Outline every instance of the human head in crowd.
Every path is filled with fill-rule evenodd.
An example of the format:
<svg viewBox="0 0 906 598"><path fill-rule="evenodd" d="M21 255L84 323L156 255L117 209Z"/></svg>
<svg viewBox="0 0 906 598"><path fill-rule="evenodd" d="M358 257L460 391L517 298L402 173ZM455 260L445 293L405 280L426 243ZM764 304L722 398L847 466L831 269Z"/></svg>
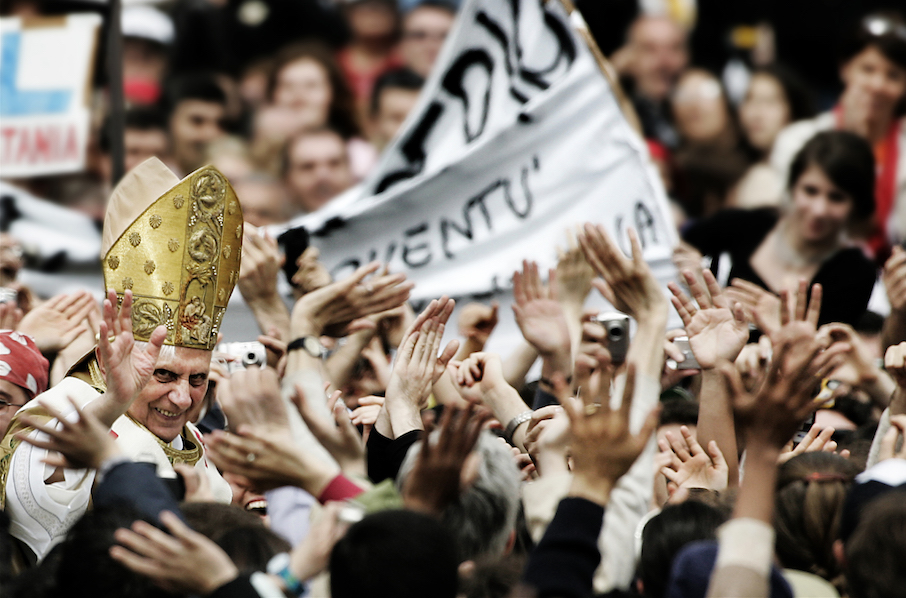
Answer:
<svg viewBox="0 0 906 598"><path fill-rule="evenodd" d="M0 227L0 287L8 287L15 283L19 272L24 265L22 260L24 252L23 246L19 240L11 234ZM7 214L3 214L4 219L8 218Z"/></svg>
<svg viewBox="0 0 906 598"><path fill-rule="evenodd" d="M842 43L840 75L845 87L841 105L844 111L863 113L859 115L852 114L852 118L864 118L880 124L887 124L894 115L903 114L906 109L906 33L906 22L901 15L894 13L878 13L867 16L860 22L854 35Z"/></svg>
<svg viewBox="0 0 906 598"><path fill-rule="evenodd" d="M676 128L683 142L687 144L717 144L732 146L736 140L736 126L732 109L721 81L713 74L703 69L693 68L682 73L670 98Z"/></svg>
<svg viewBox="0 0 906 598"><path fill-rule="evenodd" d="M295 209L307 213L316 211L338 195L352 186L353 180L346 144L339 133L329 128L320 128L301 132L291 137L285 145L283 161L283 174L286 187L290 196L291 203Z"/></svg>
<svg viewBox="0 0 906 598"><path fill-rule="evenodd" d="M286 47L275 57L268 83L267 94L270 105L289 111L288 122L289 128L283 130L284 135L298 131L314 129L330 126L345 139L360 135L360 128L356 120L354 99L347 83L330 50L319 43L302 43Z"/></svg>
<svg viewBox="0 0 906 598"><path fill-rule="evenodd" d="M169 48L173 41L175 33L174 25L170 16L154 7L143 5L132 5L124 8L122 13L123 57L123 78L125 98L133 104L148 105L156 103L161 96L161 86L166 73Z"/></svg>
<svg viewBox="0 0 906 598"><path fill-rule="evenodd" d="M790 167L787 183L787 189L790 196L790 216L795 233L807 242L819 244L834 241L850 226L864 221L874 213L875 160L871 148L864 139L852 133L841 131L826 131L816 135L797 153Z"/></svg>
<svg viewBox="0 0 906 598"><path fill-rule="evenodd" d="M22 406L47 389L49 372L49 361L44 357L31 337L11 330L0 331L0 438L5 433L11 420Z"/></svg>
<svg viewBox="0 0 906 598"><path fill-rule="evenodd" d="M397 40L400 26L396 0L347 0L341 5L352 35L353 43L380 50Z"/></svg>
<svg viewBox="0 0 906 598"><path fill-rule="evenodd" d="M452 3L441 0L424 0L416 5L404 15L402 25L402 40L400 44L400 53L406 66L422 78L428 77L440 52L446 38L452 27L456 17L456 7Z"/></svg>
<svg viewBox="0 0 906 598"><path fill-rule="evenodd" d="M891 492L872 501L871 508L866 510L858 526L845 544L845 572L848 594L852 598L902 597L904 592L903 555L906 551L906 494L902 489Z"/></svg>
<svg viewBox="0 0 906 598"><path fill-rule="evenodd" d="M630 25L627 35L626 49L628 53L627 63L625 72L633 84L635 93L654 103L660 103L667 100L675 87L680 76L689 63L689 55L687 34L683 27L668 17L659 15L644 15L639 17Z"/></svg>
<svg viewBox="0 0 906 598"><path fill-rule="evenodd" d="M242 138L232 135L223 135L208 145L206 153L205 163L213 165L232 183L250 175L255 171L255 164L249 148Z"/></svg>
<svg viewBox="0 0 906 598"><path fill-rule="evenodd" d="M769 154L777 136L784 127L792 122L812 117L815 112L809 92L799 77L789 70L779 65L757 68L753 73L745 96L739 107L739 115L742 131L750 147L761 155Z"/></svg>
<svg viewBox="0 0 906 598"><path fill-rule="evenodd" d="M454 539L446 526L429 516L411 511L389 510L369 515L349 528L345 535L334 547L330 556L330 589L332 598L357 598L375 593L400 598L414 598L424 596L428 587L432 596L439 598L454 598L457 594L457 569L459 562Z"/></svg>
<svg viewBox="0 0 906 598"><path fill-rule="evenodd" d="M150 107L133 107L126 110L124 120L124 172L128 172L149 158L156 157L165 162L168 157L169 142L167 122L165 116L159 109ZM112 169L110 152L109 119L106 120L100 133L100 148L103 155L102 170L106 180L110 181Z"/></svg>
<svg viewBox="0 0 906 598"><path fill-rule="evenodd" d="M203 166L208 145L225 134L224 121L226 114L226 95L213 76L206 74L192 74L182 76L173 82L167 95L168 123L170 138L170 156L178 169L180 175L184 176Z"/></svg>
<svg viewBox="0 0 906 598"><path fill-rule="evenodd" d="M475 561L485 557L500 557L512 546L519 503L520 487L519 473L514 463L508 447L486 432L481 435L475 449L479 460L478 473L474 482L443 512L442 521L454 538L460 562ZM415 462L422 443L415 443L409 450L397 476L397 486L403 488ZM437 433L430 440L436 442Z"/></svg>
<svg viewBox="0 0 906 598"><path fill-rule="evenodd" d="M288 218L288 202L285 188L279 179L267 173L259 172L254 172L246 176L233 180L233 186L242 206L245 221L255 226L260 227L285 222Z"/></svg>
<svg viewBox="0 0 906 598"><path fill-rule="evenodd" d="M389 70L378 78L373 89L370 107L374 144L381 150L393 139L409 113L414 107L418 99L424 79L408 68Z"/></svg>
<svg viewBox="0 0 906 598"><path fill-rule="evenodd" d="M192 528L218 544L230 557L243 574L250 574L256 571L266 570L267 563L274 555L291 550L290 544L267 527L263 518L235 503L229 505L210 502L187 502L180 508L187 522Z"/></svg>
<svg viewBox="0 0 906 598"><path fill-rule="evenodd" d="M778 558L783 567L815 574L829 581L839 583L842 570L834 555L833 544L839 535L840 520L846 495L855 477L861 470L855 463L836 454L823 452L807 452L792 458L779 467L776 500L775 530L777 535L776 548Z"/></svg>
<svg viewBox="0 0 906 598"><path fill-rule="evenodd" d="M665 506L661 512L653 517L646 523L642 532L641 551L638 567L638 588L641 595L647 598L662 598L666 595L671 568L674 558L685 545L694 541L715 539L717 528L726 521L727 515L716 508L699 501L690 499L678 504Z"/></svg>

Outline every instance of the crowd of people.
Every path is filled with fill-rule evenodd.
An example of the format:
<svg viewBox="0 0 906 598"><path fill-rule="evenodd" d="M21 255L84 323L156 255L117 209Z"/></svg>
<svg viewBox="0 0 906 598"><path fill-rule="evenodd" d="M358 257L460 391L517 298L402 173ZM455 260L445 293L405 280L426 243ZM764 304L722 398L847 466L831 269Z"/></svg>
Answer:
<svg viewBox="0 0 906 598"><path fill-rule="evenodd" d="M512 316L493 303L457 304L446 295L413 310L407 276L375 262L333 281L315 247L279 245L263 228L319 209L368 175L411 111L455 21L458 4L447 0L201 1L124 8L125 177L114 182L104 94L99 90L86 172L8 182L88 215L102 226L103 302L89 289L40 298L21 281L28 243L7 233L14 210L4 209L0 237L0 595L18 598L70 596L394 597L819 597L890 598L906 595L906 38L902 14L864 10L835 41L839 53L791 55L779 22L731 28L711 3L639 4L611 58L667 191L681 241L673 254L679 276L666 294L646 262L634 231L623 244L597 222L579 223L549 273L528 259L512 275ZM220 331L235 286L261 330L257 342L225 353ZM500 319L513 317L523 338L500 355L485 350ZM820 87L801 64L809 59L837 61L842 88ZM734 49L719 66L696 33L718 28ZM634 321L631 341L609 316L585 306L596 294ZM18 0L2 7L6 15L48 14L50 3ZM667 329L673 311L684 326Z"/></svg>

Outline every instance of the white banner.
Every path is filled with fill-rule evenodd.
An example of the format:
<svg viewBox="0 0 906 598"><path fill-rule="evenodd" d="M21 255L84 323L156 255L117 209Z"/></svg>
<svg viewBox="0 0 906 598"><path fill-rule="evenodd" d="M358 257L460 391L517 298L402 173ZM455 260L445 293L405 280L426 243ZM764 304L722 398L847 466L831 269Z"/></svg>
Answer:
<svg viewBox="0 0 906 598"><path fill-rule="evenodd" d="M84 167L89 128L88 98L95 56L100 17L94 14L79 14L58 18L38 18L34 19L0 18L0 177L23 177L77 171Z"/></svg>

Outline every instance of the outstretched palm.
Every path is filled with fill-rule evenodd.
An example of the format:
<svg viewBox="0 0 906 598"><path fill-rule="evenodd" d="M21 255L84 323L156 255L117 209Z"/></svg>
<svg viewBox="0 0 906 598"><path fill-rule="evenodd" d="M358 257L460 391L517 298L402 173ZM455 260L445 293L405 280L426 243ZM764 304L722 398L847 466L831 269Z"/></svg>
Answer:
<svg viewBox="0 0 906 598"><path fill-rule="evenodd" d="M536 262L523 262L523 272L515 272L513 277L515 303L513 308L516 321L525 339L541 354L550 354L570 345L569 331L563 308L558 300L556 291L557 285L554 270L550 271L550 286L545 289L540 278Z"/></svg>
<svg viewBox="0 0 906 598"><path fill-rule="evenodd" d="M166 336L166 329L161 325L152 334L146 347L137 347L133 337L131 316L132 306L132 292L127 290L119 310L115 307L117 303L116 293L110 290L104 304L104 320L100 325L99 352L102 365L106 371L107 398L125 412L149 380L154 371L162 344Z"/></svg>
<svg viewBox="0 0 906 598"><path fill-rule="evenodd" d="M672 301L684 324L694 356L702 368L707 369L715 367L720 360L734 361L745 345L749 337L749 331L741 305L737 304L731 308L710 271L704 271L706 290L688 269L683 274L695 299L689 297L675 284L668 285L674 296Z"/></svg>

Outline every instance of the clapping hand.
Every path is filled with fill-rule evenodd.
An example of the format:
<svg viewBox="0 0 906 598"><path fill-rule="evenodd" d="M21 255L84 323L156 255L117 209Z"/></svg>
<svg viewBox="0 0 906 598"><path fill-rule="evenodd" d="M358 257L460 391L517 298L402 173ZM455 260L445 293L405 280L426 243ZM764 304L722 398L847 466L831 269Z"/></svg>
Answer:
<svg viewBox="0 0 906 598"><path fill-rule="evenodd" d="M17 329L33 337L38 347L43 353L54 354L63 350L88 328L84 323L90 312L96 309L96 303L91 294L84 290L71 295L65 294L58 295L28 312L21 320Z"/></svg>
<svg viewBox="0 0 906 598"><path fill-rule="evenodd" d="M703 287L690 270L685 270L683 274L695 301L683 292L677 284L670 282L668 287L674 295L671 300L676 310L682 319L688 336L691 350L702 369L713 369L720 360L734 361L750 336L741 305L737 304L731 306L723 294L710 270L704 270L703 277L707 288Z"/></svg>

